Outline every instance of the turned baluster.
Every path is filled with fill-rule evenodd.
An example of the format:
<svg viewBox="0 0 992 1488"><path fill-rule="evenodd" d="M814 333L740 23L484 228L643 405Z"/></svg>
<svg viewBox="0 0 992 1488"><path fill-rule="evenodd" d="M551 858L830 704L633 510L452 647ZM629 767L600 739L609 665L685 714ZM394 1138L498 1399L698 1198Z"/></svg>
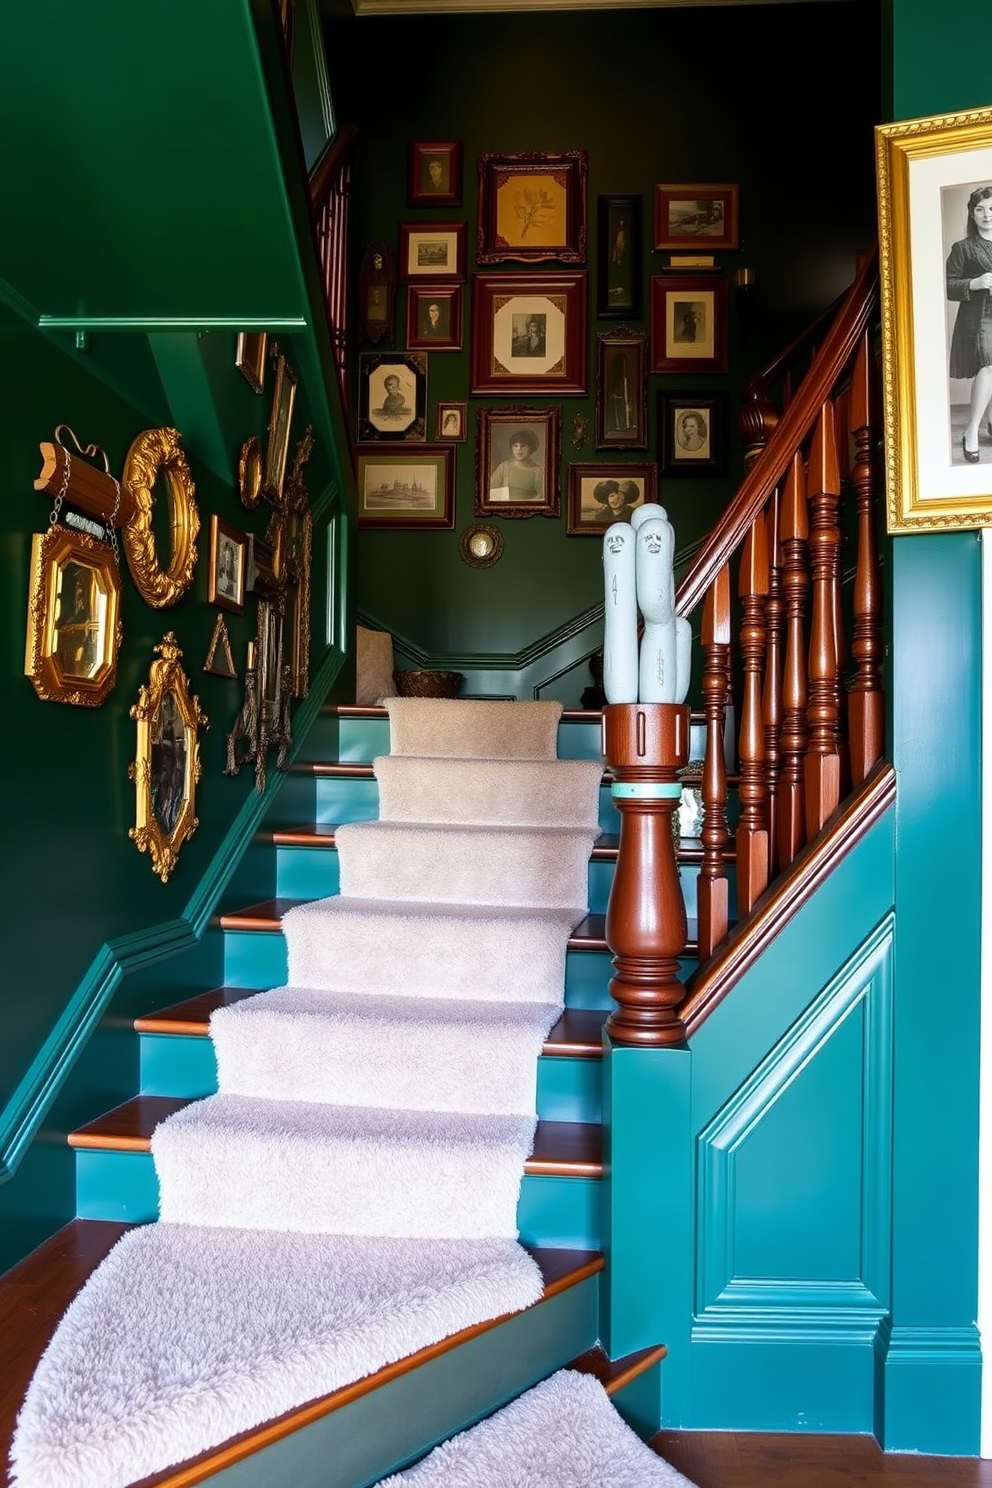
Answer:
<svg viewBox="0 0 992 1488"><path fill-rule="evenodd" d="M766 516L759 512L746 539L740 564L739 589L742 605L740 645L743 673L742 715L739 741L741 817L736 835L737 894L739 913L748 913L768 883L770 866L765 769L765 745L761 700L761 674L766 642L765 600L768 590L768 550Z"/></svg>
<svg viewBox="0 0 992 1488"><path fill-rule="evenodd" d="M813 601L808 674L808 700L807 715L809 742L805 765L807 839L815 837L840 800L839 710L838 705L838 577L840 534L837 522L839 480L832 406L828 399L821 409L810 452L807 477L810 530L809 546Z"/></svg>
<svg viewBox="0 0 992 1488"><path fill-rule="evenodd" d="M767 815L769 836L769 869L774 869L777 837L777 786L781 762L780 748L782 668L782 643L784 628L784 604L782 594L782 554L779 540L780 506L779 489L775 488L766 511L769 548L769 586L765 609L767 634L762 709L765 738L765 775L768 791Z"/></svg>
<svg viewBox="0 0 992 1488"><path fill-rule="evenodd" d="M807 559L808 524L805 467L801 453L797 451L786 479L780 515L786 641L783 677L781 745L782 762L777 799L777 854L779 867L784 869L790 864L806 840L804 761L807 740L807 685L805 639L805 613L808 588Z"/></svg>
<svg viewBox="0 0 992 1488"><path fill-rule="evenodd" d="M779 414L769 398L764 380L757 375L746 379L743 388L739 424L744 452L745 467L749 468L767 444L779 422Z"/></svg>
<svg viewBox="0 0 992 1488"><path fill-rule="evenodd" d="M686 705L654 703L606 704L602 717L602 751L613 776L611 793L620 816L620 835L616 867L606 914L606 941L613 954L614 974L608 989L618 1005L607 1020L606 1028L615 1043L645 1047L669 1045L683 1041L686 1032L677 1011L685 995L678 973L687 938L687 921L672 832L672 818L680 803L682 786L677 771L689 761L690 711Z"/></svg>
<svg viewBox="0 0 992 1488"><path fill-rule="evenodd" d="M874 507L878 476L875 454L877 434L877 394L869 336L865 333L858 351L852 383L850 413L855 455L851 474L858 514L858 549L854 593L854 631L851 650L857 668L848 699L848 721L852 781L860 784L882 754L884 739L884 701L881 682L883 647L879 569L875 532Z"/></svg>
<svg viewBox="0 0 992 1488"><path fill-rule="evenodd" d="M729 565L724 564L708 591L704 603L701 640L704 652L702 690L706 720L706 744L702 786L703 818L701 833L703 856L697 885L698 951L700 961L706 959L723 939L729 927L729 893L725 853L729 838L726 822L726 800L725 723L730 684L731 603Z"/></svg>

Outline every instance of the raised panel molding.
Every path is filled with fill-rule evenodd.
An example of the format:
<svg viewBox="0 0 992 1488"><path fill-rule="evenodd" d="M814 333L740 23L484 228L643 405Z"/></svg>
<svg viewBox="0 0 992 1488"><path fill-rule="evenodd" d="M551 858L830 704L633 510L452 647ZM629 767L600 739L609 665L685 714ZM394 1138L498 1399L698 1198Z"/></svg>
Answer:
<svg viewBox="0 0 992 1488"><path fill-rule="evenodd" d="M803 1012L697 1138L697 1242L694 1341L871 1342L889 1309L892 1143L892 924L890 916L880 925ZM789 1250L819 1262L805 1274L782 1274L776 1234L789 1230ZM797 1149L809 1167L802 1173L795 1164ZM824 1117L824 1091L836 1094Z"/></svg>

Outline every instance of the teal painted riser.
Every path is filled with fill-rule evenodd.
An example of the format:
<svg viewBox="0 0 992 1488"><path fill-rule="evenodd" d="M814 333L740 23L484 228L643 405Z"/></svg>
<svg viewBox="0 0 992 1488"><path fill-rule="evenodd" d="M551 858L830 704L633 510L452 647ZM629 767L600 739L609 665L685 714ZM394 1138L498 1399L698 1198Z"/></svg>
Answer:
<svg viewBox="0 0 992 1488"><path fill-rule="evenodd" d="M198 1098L214 1093L217 1088L217 1072L213 1046L209 1038L191 1035L141 1034L140 1039L140 1092L146 1095ZM537 1114L544 1120L589 1122L598 1123L602 1116L602 1061L595 1058L542 1057L537 1065Z"/></svg>
<svg viewBox="0 0 992 1488"><path fill-rule="evenodd" d="M600 1216L600 1179L523 1175L518 1206L518 1226L521 1242L536 1246L598 1250L602 1247ZM158 1218L158 1185L152 1155L148 1153L76 1150L77 1217L133 1223L147 1223Z"/></svg>
<svg viewBox="0 0 992 1488"><path fill-rule="evenodd" d="M315 799L313 820L323 825L377 819L379 814L378 784L374 779L325 777L316 779L314 785ZM599 792L599 824L601 831L616 834L619 830L619 816L613 803L608 784L604 785ZM273 816L273 824L282 824L285 818L279 815L283 803L277 796Z"/></svg>
<svg viewBox="0 0 992 1488"><path fill-rule="evenodd" d="M336 759L344 763L371 762L375 757L390 753L389 721L387 717L334 717L322 716L307 735L307 751L310 758ZM599 721L564 722L558 728L558 754L560 758L602 759Z"/></svg>
<svg viewBox="0 0 992 1488"><path fill-rule="evenodd" d="M230 987L264 989L287 984L287 955L285 939L281 934L250 931L226 931L224 935L224 984ZM607 988L613 959L608 952L570 950L566 956L565 1001L568 1006L579 1008L612 1008Z"/></svg>

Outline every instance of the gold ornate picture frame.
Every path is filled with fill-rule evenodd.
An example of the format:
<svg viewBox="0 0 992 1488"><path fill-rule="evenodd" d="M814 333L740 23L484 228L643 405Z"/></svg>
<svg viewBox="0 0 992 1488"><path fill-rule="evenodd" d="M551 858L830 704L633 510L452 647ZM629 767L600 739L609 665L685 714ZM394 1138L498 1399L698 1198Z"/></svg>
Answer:
<svg viewBox="0 0 992 1488"><path fill-rule="evenodd" d="M992 108L920 118L876 127L886 475L888 530L893 533L992 526L992 409L982 409L976 459L966 458L963 440L973 392L982 386L977 376L951 376L966 367L957 354L955 328L964 311L963 331L972 315L991 315L992 291L960 288L990 270L971 256L979 235L970 201L992 184ZM986 259L992 263L992 239L985 239ZM955 259L965 266L955 276Z"/></svg>
<svg viewBox="0 0 992 1488"><path fill-rule="evenodd" d="M54 523L46 532L33 535L24 669L40 698L80 706L100 706L115 686L118 655L121 638L121 582L117 562L109 545L82 532Z"/></svg>
<svg viewBox="0 0 992 1488"><path fill-rule="evenodd" d="M190 693L189 681L179 663L182 653L171 630L154 648L159 658L151 663L148 683L140 685L137 703L130 708L130 715L137 723L137 755L127 774L136 785L136 824L128 833L140 852L149 852L153 870L165 883L175 867L181 847L196 830L195 792L201 773L198 730L209 725L197 698Z"/></svg>
<svg viewBox="0 0 992 1488"><path fill-rule="evenodd" d="M273 346L272 356L275 367L275 383L270 414L263 480L263 492L277 503L282 503L283 489L290 438L293 410L297 387L296 375L278 346Z"/></svg>

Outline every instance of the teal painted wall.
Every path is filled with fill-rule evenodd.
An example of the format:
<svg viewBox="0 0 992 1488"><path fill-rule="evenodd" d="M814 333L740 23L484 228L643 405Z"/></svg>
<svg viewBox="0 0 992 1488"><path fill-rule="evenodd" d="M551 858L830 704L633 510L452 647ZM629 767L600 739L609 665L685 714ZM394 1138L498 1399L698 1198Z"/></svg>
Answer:
<svg viewBox="0 0 992 1488"><path fill-rule="evenodd" d="M649 377L649 449L620 456L635 461L658 459L656 398L662 389L726 390L734 410L741 376L780 349L852 280L856 254L875 238L873 127L881 115L880 26L876 0L692 11L666 7L589 12L365 17L327 21L329 64L338 115L360 126L360 170L356 182L356 253L373 238L396 243L399 222L459 219L468 223L468 271L474 270L478 152L583 149L589 153L590 396L563 398L562 517L501 521L505 555L491 570L470 570L458 557L458 533L472 520L476 474L475 409L501 400L469 396L470 284L466 284L465 351L431 354L428 369L429 430L438 399L470 399L470 439L457 447L456 530L413 534L362 530L358 535L359 603L376 620L433 656L514 652L602 601L600 544L595 537L565 535L568 463L612 458L594 449L595 334L618 323L596 318L597 196L624 192L642 195L644 315L629 323L646 329L649 280L668 263L669 253L653 252L652 209L655 182L732 181L741 184L742 251L717 256L726 274L745 263L761 274L745 325L731 292L731 367L727 375ZM462 208L412 208L406 198L407 144L417 140L461 139L465 148ZM729 479L663 480L661 494L683 548L705 533L736 487L742 460L734 427ZM590 677L579 667L556 695L574 706ZM587 415L594 436L580 452L570 438L575 413ZM405 285L399 284L396 344L405 345ZM824 106L841 79L845 106Z"/></svg>
<svg viewBox="0 0 992 1488"><path fill-rule="evenodd" d="M341 658L327 646L329 520L337 522L339 568L350 552L341 504L351 484L337 451L344 447L312 251L299 149L285 95L272 13L259 5L259 32L242 0L221 0L205 32L201 9L180 4L170 15L168 48L148 48L146 25L74 27L76 6L49 0L2 20L2 160L7 226L0 249L0 467L5 495L0 521L5 616L0 684L5 720L0 757L10 788L0 851L8 927L0 992L0 1268L73 1214L74 1190L64 1131L134 1092L136 1070L118 1026L134 997L151 1004L220 979L219 949L199 938L260 807L249 771L225 778L225 740L242 704L242 685L203 670L218 610L207 603L211 514L263 536L272 513L264 503L249 513L235 490L238 453L249 434L265 443L273 378L258 397L234 365L238 309L271 325L299 379L290 450L312 421L317 442L305 475L315 514L311 652L315 697L296 707L301 725L323 696ZM47 528L53 500L32 488L41 468L40 446L62 422L106 451L111 471L120 476L129 444L141 430L175 423L183 436L201 522L194 582L176 606L160 612L145 605L122 558L123 635L115 690L99 710L40 700L23 672L31 534ZM210 723L200 737L202 776L195 798L199 825L165 885L129 839L137 796L126 774L136 752L136 724L128 717L163 634L175 630L190 685ZM239 675L255 625L254 599L226 619ZM241 171L251 175L253 236L226 212ZM159 481L154 526L161 555L170 552L165 484ZM37 328L41 315L92 321L80 350L74 329ZM351 600L341 571L332 597L339 643ZM184 56L183 107L172 109L176 46ZM226 265L225 297L200 298L219 263ZM226 124L203 132L208 92ZM52 66L32 80L30 60L44 51ZM229 74L214 51L226 33ZM73 103L75 84L85 88L87 107ZM57 231L46 219L57 202Z"/></svg>

